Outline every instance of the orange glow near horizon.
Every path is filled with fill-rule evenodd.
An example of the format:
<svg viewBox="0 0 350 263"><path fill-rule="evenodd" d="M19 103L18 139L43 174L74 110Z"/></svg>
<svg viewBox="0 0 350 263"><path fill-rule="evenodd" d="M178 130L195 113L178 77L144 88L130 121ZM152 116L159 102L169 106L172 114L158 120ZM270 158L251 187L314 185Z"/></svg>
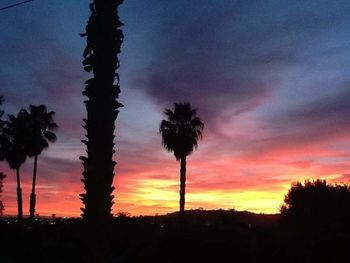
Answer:
<svg viewBox="0 0 350 263"><path fill-rule="evenodd" d="M313 175L303 176L301 170L300 172L290 176L294 181L285 180L278 182L269 183L262 181L257 184L254 182L244 182L241 186L238 181L235 186L227 185L220 190L215 184L211 187L210 185L196 186L196 180L192 180L189 174L187 185L186 194L186 209L228 209L245 210L257 213L278 213L280 205L283 203L284 196L287 192L292 182L313 178ZM178 210L178 202L179 198L178 191L178 181L176 177L164 179L139 179L135 176L130 176L132 180L128 182L127 175L116 179L115 204L113 210L115 214L125 212L132 216L143 215L152 215L170 213ZM79 194L83 192L83 186L77 182L76 184L61 182L55 186L50 186L48 183L40 184L40 179L37 190L37 213L44 216L50 216L54 213L56 216L79 217L82 204L79 198ZM5 215L16 215L17 211L16 196L15 192L16 186L13 175L9 173L4 184L4 191ZM23 182L22 184L24 204L23 202L24 215L28 213L28 203L31 186L29 174L23 174ZM321 177L336 183L340 176L336 174L329 174ZM79 173L75 177L79 179ZM174 161L174 168L176 168L176 164Z"/></svg>

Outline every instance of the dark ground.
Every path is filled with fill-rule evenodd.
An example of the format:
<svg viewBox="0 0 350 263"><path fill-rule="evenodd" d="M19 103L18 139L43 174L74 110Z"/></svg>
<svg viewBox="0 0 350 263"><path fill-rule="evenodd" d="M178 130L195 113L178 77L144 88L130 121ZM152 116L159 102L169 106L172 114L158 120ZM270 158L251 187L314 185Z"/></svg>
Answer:
<svg viewBox="0 0 350 263"><path fill-rule="evenodd" d="M280 223L278 215L259 215L246 212L226 211L221 210L211 211L193 210L187 212L185 223L179 225L177 213L162 216L152 217L139 217L133 218L122 216L116 219L110 226L100 229L88 227L80 219L61 220L33 223L26 222L21 225L0 220L0 262L143 262L249 262L332 262L341 263L350 262L350 248L349 227L338 232L331 229L318 229L299 227L290 227Z"/></svg>

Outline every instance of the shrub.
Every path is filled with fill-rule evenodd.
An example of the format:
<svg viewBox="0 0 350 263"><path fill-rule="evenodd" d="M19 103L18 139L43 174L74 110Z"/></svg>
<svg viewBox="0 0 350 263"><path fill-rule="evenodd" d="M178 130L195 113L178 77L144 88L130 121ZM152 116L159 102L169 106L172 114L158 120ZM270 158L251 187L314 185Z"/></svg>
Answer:
<svg viewBox="0 0 350 263"><path fill-rule="evenodd" d="M347 185L329 184L324 180L316 179L318 180L312 181L307 180L303 184L299 182L292 184L291 188L285 196L284 203L281 207L281 218L282 222L299 227L304 227L318 229L321 227L325 229L333 228L342 229L347 226L350 219L350 187Z"/></svg>
<svg viewBox="0 0 350 263"><path fill-rule="evenodd" d="M0 172L0 198L1 198L2 189L3 185L3 179L6 177L5 174L4 174ZM2 215L4 208L4 206L2 200L0 199L0 216Z"/></svg>

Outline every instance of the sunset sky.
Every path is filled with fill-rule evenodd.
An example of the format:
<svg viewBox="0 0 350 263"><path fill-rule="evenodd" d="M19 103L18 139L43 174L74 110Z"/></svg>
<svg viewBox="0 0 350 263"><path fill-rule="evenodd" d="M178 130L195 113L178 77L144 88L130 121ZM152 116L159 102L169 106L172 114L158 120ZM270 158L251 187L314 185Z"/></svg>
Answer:
<svg viewBox="0 0 350 263"><path fill-rule="evenodd" d="M350 183L350 1L308 0L176 0L125 0L119 11L125 36L120 58L121 102L125 105L117 119L115 197L114 213L126 212L132 215L153 215L176 211L178 207L179 164L171 153L167 153L162 147L158 130L164 108L171 107L173 102L189 101L205 124L204 137L197 150L188 158L186 208L233 209L267 213L277 213L291 182L312 178L325 178L331 182ZM56 111L56 121L59 125L58 141L39 157L37 189L37 211L40 215L79 216L82 205L78 195L84 191L81 181L83 169L78 157L84 154L82 119L86 114L81 93L89 76L83 69L81 63L85 39L78 36L84 29L89 15L88 0L63 1L59 0L38 0L0 12L0 94L4 96L6 114L15 113L31 104L46 104L49 109ZM0 170L7 174L2 196L7 214L17 214L15 172L10 170L6 163L0 163ZM22 170L24 212L28 214L33 160L28 158ZM17 2L14 0L1 0L0 7Z"/></svg>

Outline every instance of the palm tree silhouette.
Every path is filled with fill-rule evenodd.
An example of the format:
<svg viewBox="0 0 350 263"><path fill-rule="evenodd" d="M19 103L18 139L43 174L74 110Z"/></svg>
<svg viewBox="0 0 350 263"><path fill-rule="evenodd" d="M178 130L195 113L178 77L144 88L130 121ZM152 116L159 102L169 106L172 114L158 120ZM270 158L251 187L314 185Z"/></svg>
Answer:
<svg viewBox="0 0 350 263"><path fill-rule="evenodd" d="M202 138L202 132L205 126L197 115L197 110L192 108L189 103L174 103L174 110L166 109L164 113L167 119L161 121L159 130L162 136L162 143L165 149L170 152L173 152L176 159L178 162L180 159L180 199L179 203L180 207L180 217L183 219L185 207L185 196L186 174L186 157L194 151L198 146L198 140Z"/></svg>
<svg viewBox="0 0 350 263"><path fill-rule="evenodd" d="M123 24L120 21L118 15L118 6L124 1L120 0L95 0L90 4L91 14L86 28L86 32L80 36L87 36L87 45L83 54L84 58L83 62L84 70L93 73L93 77L85 82L86 86L83 95L88 98L85 102L87 113L87 119L84 119L87 140L81 140L87 146L87 157L81 156L84 168L83 177L84 188L86 193L80 195L85 208L81 208L83 217L86 221L95 222L104 222L109 221L112 217L111 211L112 209L114 196L112 195L114 188L112 186L114 175L114 167L116 163L113 161L114 147L114 139L115 121L119 112L118 108L124 106L117 101L120 92L119 81L119 77L115 70L119 67L118 55L121 51L120 48L123 41L123 34L120 28ZM117 77L117 84L113 83Z"/></svg>
<svg viewBox="0 0 350 263"><path fill-rule="evenodd" d="M17 116L11 115L8 116L9 120L4 123L2 141L2 147L4 158L9 165L10 168L16 170L17 188L18 217L18 221L21 221L23 217L22 198L22 192L20 178L20 167L25 161L27 157L26 146L26 134L28 129L27 124L28 116L26 111L21 110Z"/></svg>
<svg viewBox="0 0 350 263"><path fill-rule="evenodd" d="M30 196L30 218L33 219L35 214L36 196L35 191L37 172L37 165L38 155L40 155L44 149L49 148L49 142L55 142L57 138L54 131L58 129L58 125L54 122L53 118L56 113L52 111L48 112L45 105L33 106L35 105L30 105L29 109L29 113L25 113L28 115L28 127L29 127L27 135L28 137L26 148L27 148L27 153L29 157L34 157L34 166L33 173L32 188Z"/></svg>

